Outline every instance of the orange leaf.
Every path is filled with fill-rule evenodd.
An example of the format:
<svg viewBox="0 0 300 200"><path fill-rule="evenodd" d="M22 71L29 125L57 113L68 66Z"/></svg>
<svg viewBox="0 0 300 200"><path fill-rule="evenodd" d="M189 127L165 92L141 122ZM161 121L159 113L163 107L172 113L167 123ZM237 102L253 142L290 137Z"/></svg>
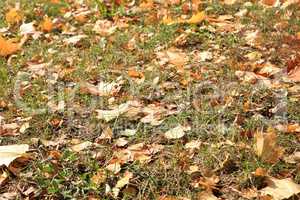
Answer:
<svg viewBox="0 0 300 200"><path fill-rule="evenodd" d="M41 24L41 29L45 32L51 32L53 28L53 24L52 20L48 17L45 17L42 23Z"/></svg>
<svg viewBox="0 0 300 200"><path fill-rule="evenodd" d="M144 75L140 72L136 71L132 69L128 71L128 75L133 78L142 78Z"/></svg>
<svg viewBox="0 0 300 200"><path fill-rule="evenodd" d="M277 0L262 0L262 3L268 6L272 6L275 5L276 1Z"/></svg>
<svg viewBox="0 0 300 200"><path fill-rule="evenodd" d="M21 13L20 10L19 10L15 8L11 8L6 14L5 17L6 21L10 24L14 24L19 23L22 19L23 18Z"/></svg>
<svg viewBox="0 0 300 200"><path fill-rule="evenodd" d="M11 42L11 41L6 40L0 36L0 56L6 57L7 56L12 54L16 52L20 49L20 44Z"/></svg>

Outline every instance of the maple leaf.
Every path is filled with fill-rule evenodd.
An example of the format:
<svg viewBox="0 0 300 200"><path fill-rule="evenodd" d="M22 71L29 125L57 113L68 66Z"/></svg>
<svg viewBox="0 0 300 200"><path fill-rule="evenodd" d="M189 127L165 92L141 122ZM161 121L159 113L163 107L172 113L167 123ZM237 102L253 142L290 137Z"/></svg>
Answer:
<svg viewBox="0 0 300 200"><path fill-rule="evenodd" d="M0 56L1 56L5 57L10 55L13 54L19 50L20 50L21 44L19 43L15 43L8 40L6 40L0 36Z"/></svg>

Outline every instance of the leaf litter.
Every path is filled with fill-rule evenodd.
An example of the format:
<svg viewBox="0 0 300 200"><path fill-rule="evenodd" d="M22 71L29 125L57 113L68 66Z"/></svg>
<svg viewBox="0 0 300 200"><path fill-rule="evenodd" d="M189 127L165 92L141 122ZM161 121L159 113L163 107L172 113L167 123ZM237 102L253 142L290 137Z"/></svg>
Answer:
<svg viewBox="0 0 300 200"><path fill-rule="evenodd" d="M299 194L299 113L297 109L299 100L299 30L292 20L298 20L298 1L239 1L233 0L217 1L179 1L175 0L161 1L72 1L52 0L34 4L7 4L1 9L3 17L0 21L0 84L0 134L2 161L0 184L3 189L0 198L12 199L23 198L61 198L118 199L130 194L132 199L237 199L241 198L286 199ZM48 108L45 115L27 113L26 106L36 108L44 105ZM29 148L33 149L30 167L23 167ZM27 74L27 80L16 81L19 74ZM19 189L13 186L17 182ZM288 116L281 112L289 112ZM263 165L265 169L256 167Z"/></svg>

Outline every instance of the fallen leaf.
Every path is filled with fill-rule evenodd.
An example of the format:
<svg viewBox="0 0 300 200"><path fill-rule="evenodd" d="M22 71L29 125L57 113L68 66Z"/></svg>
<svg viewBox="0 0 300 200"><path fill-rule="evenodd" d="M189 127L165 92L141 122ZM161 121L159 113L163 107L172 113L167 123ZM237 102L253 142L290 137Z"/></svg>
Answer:
<svg viewBox="0 0 300 200"><path fill-rule="evenodd" d="M11 8L5 15L5 17L6 21L10 24L15 24L21 22L23 18L22 14L20 10L15 8Z"/></svg>
<svg viewBox="0 0 300 200"><path fill-rule="evenodd" d="M284 158L284 161L288 163L293 164L300 163L300 152L298 151L299 152L295 152L291 155L288 155L290 156Z"/></svg>
<svg viewBox="0 0 300 200"><path fill-rule="evenodd" d="M169 25L178 24L186 23L191 24L197 24L205 20L206 19L206 15L204 11L200 12L199 12L193 15L192 16L190 19L179 19L181 18L173 20L167 16L164 17L162 23Z"/></svg>
<svg viewBox="0 0 300 200"><path fill-rule="evenodd" d="M199 149L201 144L201 141L197 140L194 140L190 142L185 144L185 148L190 149Z"/></svg>
<svg viewBox="0 0 300 200"><path fill-rule="evenodd" d="M134 129L125 129L123 132L122 130L120 134L123 136L133 136L138 132Z"/></svg>
<svg viewBox="0 0 300 200"><path fill-rule="evenodd" d="M98 113L97 117L98 119L102 119L106 121L107 122L108 122L118 117L123 114L129 110L129 103L126 103L119 105L116 109L112 110L96 110L97 114Z"/></svg>
<svg viewBox="0 0 300 200"><path fill-rule="evenodd" d="M172 129L171 129L164 134L164 136L168 139L177 139L181 138L185 135L185 131L187 130L186 128L180 125L178 125L178 126Z"/></svg>
<svg viewBox="0 0 300 200"><path fill-rule="evenodd" d="M115 145L118 147L123 147L127 145L128 143L128 141L124 138L118 138L116 141Z"/></svg>
<svg viewBox="0 0 300 200"><path fill-rule="evenodd" d="M293 182L290 178L284 179L278 179L271 177L267 177L267 182L268 186L260 190L260 193L264 195L270 195L273 199L274 200L279 200L288 199L294 195L296 195L300 193L300 185L297 184Z"/></svg>
<svg viewBox="0 0 300 200"><path fill-rule="evenodd" d="M105 170L101 169L99 169L96 174L92 176L91 180L94 184L99 185L105 182L107 177L106 172L105 174Z"/></svg>
<svg viewBox="0 0 300 200"><path fill-rule="evenodd" d="M34 22L30 22L32 23L23 23L20 27L20 34L23 35L37 34L37 33L34 26Z"/></svg>
<svg viewBox="0 0 300 200"><path fill-rule="evenodd" d="M30 126L29 122L24 123L21 127L20 126L19 132L23 134L24 132L25 134L25 132Z"/></svg>
<svg viewBox="0 0 300 200"><path fill-rule="evenodd" d="M268 163L275 163L280 159L283 154L283 148L277 146L277 138L276 133L272 130L268 130L266 133L262 132L257 132L255 135L256 142L255 145L255 152L257 156L258 156L264 161Z"/></svg>
<svg viewBox="0 0 300 200"><path fill-rule="evenodd" d="M197 196L197 200L218 200L218 198L210 191L206 191L199 193Z"/></svg>
<svg viewBox="0 0 300 200"><path fill-rule="evenodd" d="M229 5L234 5L232 4L236 3L237 0L224 0L224 4Z"/></svg>
<svg viewBox="0 0 300 200"><path fill-rule="evenodd" d="M277 0L261 0L261 3L268 6L275 6L279 3L281 3Z"/></svg>
<svg viewBox="0 0 300 200"><path fill-rule="evenodd" d="M281 69L277 67L276 67L270 63L265 63L262 68L258 71L258 74L266 77L269 77L274 75L277 74L283 70Z"/></svg>
<svg viewBox="0 0 300 200"><path fill-rule="evenodd" d="M80 82L80 90L81 92L90 94L98 96L110 96L114 95L119 92L121 88L120 84L113 82L109 83L101 82L96 86L86 82L82 82L81 84Z"/></svg>
<svg viewBox="0 0 300 200"><path fill-rule="evenodd" d="M79 152L89 147L94 143L88 141L78 144L74 145L70 148L72 151Z"/></svg>
<svg viewBox="0 0 300 200"><path fill-rule="evenodd" d="M69 38L67 38L63 40L65 44L66 43L68 45L73 44L71 45L76 45L77 43L83 39L89 37L86 35L75 35L77 36L73 36Z"/></svg>
<svg viewBox="0 0 300 200"><path fill-rule="evenodd" d="M12 123L8 124L4 124L2 126L0 123L0 136L14 136L19 135L19 132L18 131L20 127L19 126L17 123Z"/></svg>
<svg viewBox="0 0 300 200"><path fill-rule="evenodd" d="M119 194L121 188L122 188L129 183L130 179L133 177L133 173L132 173L128 171L126 171L123 177L119 180L118 181L116 185L112 190L112 191L114 195L114 197L117 197Z"/></svg>
<svg viewBox="0 0 300 200"><path fill-rule="evenodd" d="M5 57L15 53L19 50L20 50L21 45L19 44L21 43L15 43L8 40L6 40L0 36L0 56L1 56Z"/></svg>
<svg viewBox="0 0 300 200"><path fill-rule="evenodd" d="M135 70L132 69L128 71L128 76L132 77L133 78L140 78L144 77L143 73L139 72Z"/></svg>
<svg viewBox="0 0 300 200"><path fill-rule="evenodd" d="M300 67L296 67L295 69L291 71L288 75L289 79L291 79L291 80L296 82L300 82Z"/></svg>
<svg viewBox="0 0 300 200"><path fill-rule="evenodd" d="M213 57L212 53L208 51L203 51L196 54L196 59L199 61L203 62L209 60L211 60Z"/></svg>
<svg viewBox="0 0 300 200"><path fill-rule="evenodd" d="M97 141L102 140L111 140L113 135L113 133L110 127L109 126L105 126L107 127L104 127L101 135L96 139Z"/></svg>
<svg viewBox="0 0 300 200"><path fill-rule="evenodd" d="M1 173L0 176L0 187L2 187L7 181L9 177L9 176L8 172L7 172L3 170L1 170L0 173Z"/></svg>
<svg viewBox="0 0 300 200"><path fill-rule="evenodd" d="M45 17L44 18L41 24L41 30L45 32L51 32L54 27L52 20L48 17L47 16Z"/></svg>
<svg viewBox="0 0 300 200"><path fill-rule="evenodd" d="M102 36L108 36L115 32L117 28L118 27L114 26L112 22L108 20L97 20L93 28L93 31Z"/></svg>
<svg viewBox="0 0 300 200"><path fill-rule="evenodd" d="M106 166L106 169L114 173L114 174L118 174L116 173L120 172L121 168L121 166L119 162L113 162L109 164Z"/></svg>
<svg viewBox="0 0 300 200"><path fill-rule="evenodd" d="M14 145L0 146L0 166L4 165L8 167L9 167L10 163L14 161L17 158L22 157L22 155L26 153L29 149L29 145L25 144L22 144L18 145Z"/></svg>
<svg viewBox="0 0 300 200"><path fill-rule="evenodd" d="M282 124L276 125L275 128L279 131L286 133L300 133L300 125L297 123L293 123L295 124L285 124L287 125Z"/></svg>
<svg viewBox="0 0 300 200"><path fill-rule="evenodd" d="M186 23L193 24L197 24L203 21L206 17L205 12L203 11L201 12L199 12L191 17L191 18L185 21Z"/></svg>

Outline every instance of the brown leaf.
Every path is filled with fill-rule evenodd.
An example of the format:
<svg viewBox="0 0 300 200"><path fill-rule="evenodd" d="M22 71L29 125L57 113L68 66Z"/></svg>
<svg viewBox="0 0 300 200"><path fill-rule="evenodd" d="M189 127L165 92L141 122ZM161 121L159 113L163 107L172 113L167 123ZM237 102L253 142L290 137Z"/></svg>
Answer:
<svg viewBox="0 0 300 200"><path fill-rule="evenodd" d="M272 130L269 130L269 131L265 133L261 132L257 132L255 135L256 142L255 145L255 151L257 155L258 156L264 161L268 163L275 163L280 159L283 154L283 148L277 146L277 137L276 133Z"/></svg>

